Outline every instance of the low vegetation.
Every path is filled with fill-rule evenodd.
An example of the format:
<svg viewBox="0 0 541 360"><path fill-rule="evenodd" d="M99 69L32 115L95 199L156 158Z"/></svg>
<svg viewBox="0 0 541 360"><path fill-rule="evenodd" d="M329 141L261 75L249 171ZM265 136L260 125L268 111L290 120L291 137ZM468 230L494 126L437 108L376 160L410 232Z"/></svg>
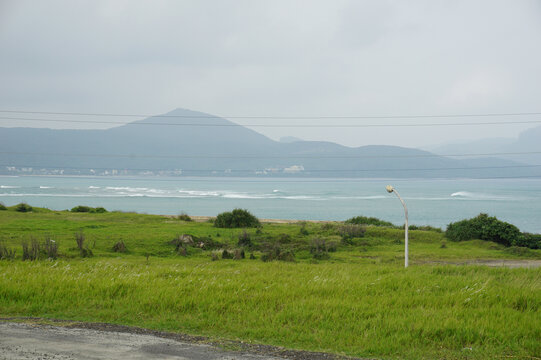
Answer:
<svg viewBox="0 0 541 360"><path fill-rule="evenodd" d="M0 219L0 316L30 316L123 324L163 330L369 358L441 358L450 359L479 358L536 358L541 352L541 268L515 269L452 264L473 262L478 259L523 260L541 259L541 251L480 239L453 241L437 229L411 229L410 234L410 268L403 269L403 229L395 226L334 222L321 224L309 222L288 224L264 223L256 227L217 227L211 222L182 221L169 217L111 212L104 214L85 212L58 211L36 208L31 212L22 213L10 208Z"/></svg>
<svg viewBox="0 0 541 360"><path fill-rule="evenodd" d="M106 209L102 207L98 207L94 208L92 207L79 205L71 209L71 212L78 212L97 213L106 213L107 211Z"/></svg>
<svg viewBox="0 0 541 360"><path fill-rule="evenodd" d="M226 212L219 214L216 218L214 222L214 226L220 228L252 228L261 226L259 220L252 214L246 210L242 209L235 209L230 212Z"/></svg>
<svg viewBox="0 0 541 360"><path fill-rule="evenodd" d="M480 214L477 217L449 224L445 234L448 239L452 241L461 241L479 239L493 242L507 246L523 246L535 249L541 248L541 235L535 235L526 233L522 234L517 227L509 223L499 220L495 217L491 217L486 214Z"/></svg>

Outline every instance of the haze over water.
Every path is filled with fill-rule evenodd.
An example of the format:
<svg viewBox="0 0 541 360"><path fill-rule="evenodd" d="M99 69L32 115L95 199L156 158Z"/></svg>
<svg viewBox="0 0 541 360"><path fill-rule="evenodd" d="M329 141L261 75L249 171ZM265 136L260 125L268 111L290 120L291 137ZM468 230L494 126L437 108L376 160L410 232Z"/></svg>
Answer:
<svg viewBox="0 0 541 360"><path fill-rule="evenodd" d="M69 209L77 205L102 206L109 210L132 211L142 213L175 215L184 212L190 215L214 216L221 212L237 208L246 208L261 218L313 220L345 220L356 215L373 216L399 224L404 222L403 208L396 196L385 191L385 185L390 184L394 185L408 204L410 224L435 226L444 228L448 223L475 216L483 212L516 225L523 231L541 233L541 181L526 179L460 180L402 179L336 179L264 178L201 178L187 177L177 178L155 177L87 177L33 176L9 177L0 177L0 201L7 205L25 202L31 205L58 210Z"/></svg>

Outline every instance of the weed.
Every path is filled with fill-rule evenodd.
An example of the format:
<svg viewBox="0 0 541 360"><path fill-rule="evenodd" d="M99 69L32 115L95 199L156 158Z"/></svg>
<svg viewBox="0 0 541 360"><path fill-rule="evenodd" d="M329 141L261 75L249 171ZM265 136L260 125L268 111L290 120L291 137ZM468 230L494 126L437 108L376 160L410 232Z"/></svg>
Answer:
<svg viewBox="0 0 541 360"><path fill-rule="evenodd" d="M234 260L238 260L245 259L245 253L244 249L235 249L234 251L233 258Z"/></svg>
<svg viewBox="0 0 541 360"><path fill-rule="evenodd" d="M2 241L0 241L0 259L3 260L13 260L15 257L15 250L11 248L8 248L4 242Z"/></svg>
<svg viewBox="0 0 541 360"><path fill-rule="evenodd" d="M248 247L252 246L251 238L250 234L245 231L247 230L243 230L243 231L240 235L239 233L237 245L240 247Z"/></svg>
<svg viewBox="0 0 541 360"><path fill-rule="evenodd" d="M48 259L56 259L58 256L58 245L56 241L51 239L49 236L45 236L44 246L44 250Z"/></svg>
<svg viewBox="0 0 541 360"><path fill-rule="evenodd" d="M123 241L119 241L114 244L112 249L114 252L118 252L123 253L127 252L127 249L124 242Z"/></svg>
<svg viewBox="0 0 541 360"><path fill-rule="evenodd" d="M40 258L41 248L39 242L36 238L32 237L31 236L30 242L26 241L22 241L22 248L23 252L22 259L23 261L28 260L37 260Z"/></svg>
<svg viewBox="0 0 541 360"><path fill-rule="evenodd" d="M79 230L79 231L75 233L75 238L77 245L78 249L79 249L81 257L92 257L93 253L88 246L85 246L85 242L86 238L82 230Z"/></svg>

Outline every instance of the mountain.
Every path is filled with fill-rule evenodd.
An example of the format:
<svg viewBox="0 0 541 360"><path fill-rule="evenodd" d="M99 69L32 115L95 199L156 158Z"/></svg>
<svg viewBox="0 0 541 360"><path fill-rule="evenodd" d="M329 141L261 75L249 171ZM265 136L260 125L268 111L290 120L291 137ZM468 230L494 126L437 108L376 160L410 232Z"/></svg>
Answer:
<svg viewBox="0 0 541 360"><path fill-rule="evenodd" d="M505 158L514 161L537 165L541 165L541 125L527 130L519 134L518 138L490 138L473 141L449 144L427 148L428 150L440 155L461 154L468 153L466 154L507 153L523 153L514 155L505 155Z"/></svg>
<svg viewBox="0 0 541 360"><path fill-rule="evenodd" d="M277 142L256 132L222 118L181 108L168 113L105 130L62 130L27 128L0 128L0 174L87 174L105 175L116 174L207 175L234 176L292 176L337 177L489 177L516 176L541 176L541 169L524 167L513 161L498 159L454 159L435 155L427 151L393 146L367 146L352 148L329 142L311 141Z"/></svg>

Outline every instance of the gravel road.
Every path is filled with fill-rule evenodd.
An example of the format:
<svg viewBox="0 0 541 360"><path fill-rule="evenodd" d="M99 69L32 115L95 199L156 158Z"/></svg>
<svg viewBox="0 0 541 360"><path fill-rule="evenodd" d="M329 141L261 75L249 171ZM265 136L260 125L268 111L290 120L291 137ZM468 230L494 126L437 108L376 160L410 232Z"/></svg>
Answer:
<svg viewBox="0 0 541 360"><path fill-rule="evenodd" d="M55 360L80 359L175 359L198 360L247 360L316 359L320 360L331 359L346 359L343 357L321 353L298 351L263 345L246 344L238 342L231 342L222 345L229 348L242 349L238 351L232 351L211 345L208 340L202 337L197 337L108 324L90 323L71 323L61 326L38 324L27 318L25 323L13 322L0 319L0 359L32 359Z"/></svg>

